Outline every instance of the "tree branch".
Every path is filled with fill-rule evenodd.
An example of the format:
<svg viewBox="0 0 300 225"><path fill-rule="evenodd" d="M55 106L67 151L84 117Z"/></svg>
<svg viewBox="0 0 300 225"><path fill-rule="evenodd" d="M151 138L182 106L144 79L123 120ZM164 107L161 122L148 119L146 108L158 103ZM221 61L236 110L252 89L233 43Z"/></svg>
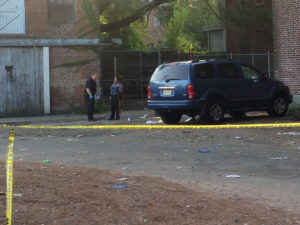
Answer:
<svg viewBox="0 0 300 225"><path fill-rule="evenodd" d="M221 19L220 15L214 10L208 1L209 0L204 0L206 4L213 14L219 19Z"/></svg>
<svg viewBox="0 0 300 225"><path fill-rule="evenodd" d="M154 0L149 3L143 6L134 13L134 14L124 18L116 22L111 23L107 24L101 24L100 27L101 32L110 32L121 28L126 26L135 21L145 14L158 6L162 4L171 2L176 0Z"/></svg>

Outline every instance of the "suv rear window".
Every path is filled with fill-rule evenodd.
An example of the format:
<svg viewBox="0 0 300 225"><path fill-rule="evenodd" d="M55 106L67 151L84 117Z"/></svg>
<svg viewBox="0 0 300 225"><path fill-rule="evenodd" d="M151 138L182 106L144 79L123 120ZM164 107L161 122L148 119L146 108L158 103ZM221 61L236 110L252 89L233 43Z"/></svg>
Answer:
<svg viewBox="0 0 300 225"><path fill-rule="evenodd" d="M158 67L155 71L152 76L151 81L159 81L166 80L164 81L175 80L187 80L188 78L188 71L189 67L188 65L176 64L178 65L173 65L165 64L167 65L162 65Z"/></svg>
<svg viewBox="0 0 300 225"><path fill-rule="evenodd" d="M211 64L199 64L201 65L196 65L194 68L194 74L197 79L212 79L214 78L213 65Z"/></svg>

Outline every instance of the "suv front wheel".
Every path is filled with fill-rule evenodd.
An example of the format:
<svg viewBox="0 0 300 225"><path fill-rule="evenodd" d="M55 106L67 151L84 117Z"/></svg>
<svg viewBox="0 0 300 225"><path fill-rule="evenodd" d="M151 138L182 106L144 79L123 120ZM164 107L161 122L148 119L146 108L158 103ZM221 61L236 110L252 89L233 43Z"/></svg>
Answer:
<svg viewBox="0 0 300 225"><path fill-rule="evenodd" d="M206 120L215 124L221 123L224 117L224 110L223 106L222 101L219 100L215 98L213 98L207 102L205 113L205 118Z"/></svg>
<svg viewBox="0 0 300 225"><path fill-rule="evenodd" d="M268 109L268 114L272 117L279 117L283 116L287 113L288 107L288 105L286 99L284 95L277 95L272 98L272 99Z"/></svg>
<svg viewBox="0 0 300 225"><path fill-rule="evenodd" d="M177 124L180 120L182 116L182 114L178 112L174 111L169 111L171 112L161 112L161 118L165 124Z"/></svg>

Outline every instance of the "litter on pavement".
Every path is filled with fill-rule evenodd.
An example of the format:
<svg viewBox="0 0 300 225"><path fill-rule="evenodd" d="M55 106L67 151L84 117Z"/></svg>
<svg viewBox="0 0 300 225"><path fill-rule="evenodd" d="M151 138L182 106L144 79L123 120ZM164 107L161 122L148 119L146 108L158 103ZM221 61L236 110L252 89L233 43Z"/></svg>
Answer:
<svg viewBox="0 0 300 225"><path fill-rule="evenodd" d="M284 159L285 160L289 158L287 157L272 157L274 158L270 158L268 159L275 160L283 160Z"/></svg>
<svg viewBox="0 0 300 225"><path fill-rule="evenodd" d="M15 197L22 197L24 195L22 194L18 194L16 193L12 195Z"/></svg>
<svg viewBox="0 0 300 225"><path fill-rule="evenodd" d="M190 117L188 118L183 122L189 122L193 120L193 117Z"/></svg>
<svg viewBox="0 0 300 225"><path fill-rule="evenodd" d="M119 189L127 188L129 186L125 185L115 185L112 187Z"/></svg>
<svg viewBox="0 0 300 225"><path fill-rule="evenodd" d="M239 136L234 137L237 139L243 139L243 137Z"/></svg>
<svg viewBox="0 0 300 225"><path fill-rule="evenodd" d="M153 121L150 120L146 121L147 126L148 125L153 124L159 124L164 122L161 120L157 121Z"/></svg>
<svg viewBox="0 0 300 225"><path fill-rule="evenodd" d="M138 118L145 119L148 117L148 116L146 114L143 116Z"/></svg>
<svg viewBox="0 0 300 225"><path fill-rule="evenodd" d="M42 163L51 163L51 161L47 159L42 161L44 162Z"/></svg>
<svg viewBox="0 0 300 225"><path fill-rule="evenodd" d="M208 153L212 151L212 150L216 150L216 147L211 147L207 149L201 149L197 151L200 153Z"/></svg>
<svg viewBox="0 0 300 225"><path fill-rule="evenodd" d="M236 174L232 174L234 175L227 175L226 178L241 178L241 176Z"/></svg>
<svg viewBox="0 0 300 225"><path fill-rule="evenodd" d="M278 132L277 135L288 135L295 136L300 135L300 132L282 132L284 133Z"/></svg>
<svg viewBox="0 0 300 225"><path fill-rule="evenodd" d="M128 117L128 122L132 122L134 120L130 117Z"/></svg>
<svg viewBox="0 0 300 225"><path fill-rule="evenodd" d="M128 179L126 178L121 178L116 180L120 181L126 181Z"/></svg>

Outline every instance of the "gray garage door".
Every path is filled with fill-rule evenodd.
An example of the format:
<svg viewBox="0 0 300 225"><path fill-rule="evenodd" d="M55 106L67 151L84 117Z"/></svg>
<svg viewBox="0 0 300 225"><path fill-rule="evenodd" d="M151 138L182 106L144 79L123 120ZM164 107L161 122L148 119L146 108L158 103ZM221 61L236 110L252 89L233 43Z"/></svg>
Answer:
<svg viewBox="0 0 300 225"><path fill-rule="evenodd" d="M1 47L0 50L0 116L14 116L37 115L42 115L44 110L43 99L43 52L42 48L6 48Z"/></svg>

